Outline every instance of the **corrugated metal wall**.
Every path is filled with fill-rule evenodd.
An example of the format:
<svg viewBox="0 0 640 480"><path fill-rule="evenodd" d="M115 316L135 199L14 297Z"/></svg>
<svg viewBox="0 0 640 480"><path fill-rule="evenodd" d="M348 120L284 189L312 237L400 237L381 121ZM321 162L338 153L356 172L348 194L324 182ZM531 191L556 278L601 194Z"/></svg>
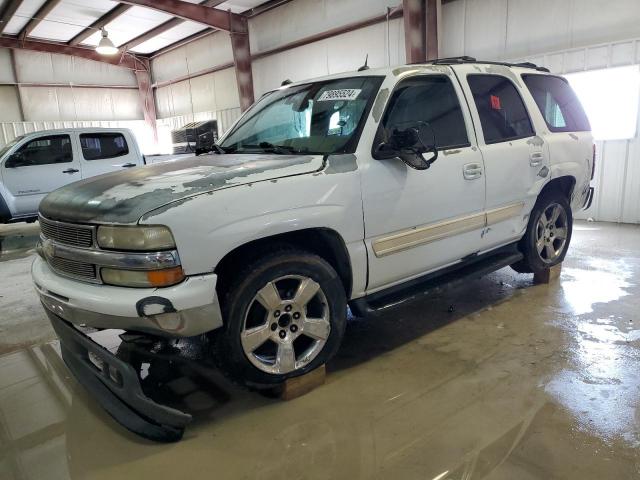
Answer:
<svg viewBox="0 0 640 480"><path fill-rule="evenodd" d="M545 0L455 0L442 6L443 32L441 56L469 55L481 59L519 61L529 61L549 67L552 71L560 74L640 63L640 2L636 0L575 0L567 1ZM589 211L577 212L576 217L615 222L640 223L640 137L637 133L634 139L597 142L597 163L595 175L596 198Z"/></svg>

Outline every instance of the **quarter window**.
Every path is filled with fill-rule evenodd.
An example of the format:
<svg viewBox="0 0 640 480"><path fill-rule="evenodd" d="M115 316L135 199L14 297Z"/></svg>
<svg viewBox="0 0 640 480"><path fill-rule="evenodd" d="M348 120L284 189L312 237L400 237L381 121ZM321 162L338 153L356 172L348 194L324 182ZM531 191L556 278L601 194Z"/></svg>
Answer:
<svg viewBox="0 0 640 480"><path fill-rule="evenodd" d="M119 133L93 133L89 134L81 134L80 139L83 155L86 160L92 160L107 159L127 155L129 151L127 143L123 135Z"/></svg>
<svg viewBox="0 0 640 480"><path fill-rule="evenodd" d="M44 136L30 141L24 145L6 160L5 167L10 168L29 166L37 166L72 162L73 158L71 143L69 135L53 135L51 136Z"/></svg>
<svg viewBox="0 0 640 480"><path fill-rule="evenodd" d="M381 128L378 133L376 144L387 140L397 126L409 123L422 122L428 123L435 133L436 145L440 149L469 146L466 127L459 100L454 88L447 76L427 76L415 77L401 82L395 90L384 115Z"/></svg>
<svg viewBox="0 0 640 480"><path fill-rule="evenodd" d="M469 75L467 78L481 122L485 143L489 144L508 141L533 136L534 132L529 116L520 95L511 81L505 77L494 75Z"/></svg>
<svg viewBox="0 0 640 480"><path fill-rule="evenodd" d="M524 82L531 93L551 132L590 131L590 125L587 117L576 95L566 81L560 77L533 74L522 76Z"/></svg>

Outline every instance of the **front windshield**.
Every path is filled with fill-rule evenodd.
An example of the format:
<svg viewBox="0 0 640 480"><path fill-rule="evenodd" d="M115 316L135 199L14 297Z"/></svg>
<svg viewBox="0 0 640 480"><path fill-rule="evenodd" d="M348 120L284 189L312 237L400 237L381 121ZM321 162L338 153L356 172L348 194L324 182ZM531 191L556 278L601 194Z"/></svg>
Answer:
<svg viewBox="0 0 640 480"><path fill-rule="evenodd" d="M247 153L266 152L280 154L303 153L325 154L350 153L354 150L363 125L383 78L379 77L353 77L294 86L277 90L263 97L247 114L221 144L221 148L228 153Z"/></svg>
<svg viewBox="0 0 640 480"><path fill-rule="evenodd" d="M18 136L4 146L0 151L0 158L1 158L14 146L21 140L25 137L23 136Z"/></svg>

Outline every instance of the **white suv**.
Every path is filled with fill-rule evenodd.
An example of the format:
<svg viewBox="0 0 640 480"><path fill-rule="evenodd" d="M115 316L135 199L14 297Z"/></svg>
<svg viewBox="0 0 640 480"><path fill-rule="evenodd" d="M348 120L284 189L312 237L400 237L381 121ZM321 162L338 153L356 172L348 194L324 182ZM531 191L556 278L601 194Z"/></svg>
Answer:
<svg viewBox="0 0 640 480"><path fill-rule="evenodd" d="M66 129L38 131L19 136L0 149L0 223L36 220L39 202L51 191L82 179L144 164L144 158L131 131L126 129L88 128L72 128Z"/></svg>
<svg viewBox="0 0 640 480"><path fill-rule="evenodd" d="M222 139L215 154L106 175L61 189L47 196L40 206L42 230L41 257L33 263L33 278L46 310L61 339L64 358L73 372L117 419L150 438L178 438L189 416L144 398L132 367L93 342L72 325L122 329L172 338L210 333L216 354L226 370L248 384L273 384L308 371L327 361L338 350L345 328L347 305L359 316L394 303L419 289L511 265L520 272L536 272L563 261L571 238L573 209L583 208L592 199L593 142L586 116L566 80L532 64L511 65L457 58L422 64L342 74L284 86L263 96Z"/></svg>

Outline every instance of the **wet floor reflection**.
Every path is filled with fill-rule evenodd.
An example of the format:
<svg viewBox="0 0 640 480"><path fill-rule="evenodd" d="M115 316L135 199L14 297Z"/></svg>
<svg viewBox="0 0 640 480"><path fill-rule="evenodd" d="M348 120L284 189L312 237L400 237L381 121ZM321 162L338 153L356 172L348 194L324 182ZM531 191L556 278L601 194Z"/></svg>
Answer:
<svg viewBox="0 0 640 480"><path fill-rule="evenodd" d="M98 332L96 339L141 370L146 393L195 415L180 443L163 445L140 439L113 422L70 376L59 355L56 343L34 346L0 357L0 479L176 478L415 479L464 480L495 479L640 479L638 433L640 429L640 305L639 294L640 258L609 249L604 254L576 233L575 245L559 284L533 286L529 277L503 271L368 320L353 320L348 326L344 348L330 365L326 385L289 403L237 386L220 373L211 359L209 344L201 339L141 346L121 341L114 331ZM587 234L606 235L600 229Z"/></svg>

